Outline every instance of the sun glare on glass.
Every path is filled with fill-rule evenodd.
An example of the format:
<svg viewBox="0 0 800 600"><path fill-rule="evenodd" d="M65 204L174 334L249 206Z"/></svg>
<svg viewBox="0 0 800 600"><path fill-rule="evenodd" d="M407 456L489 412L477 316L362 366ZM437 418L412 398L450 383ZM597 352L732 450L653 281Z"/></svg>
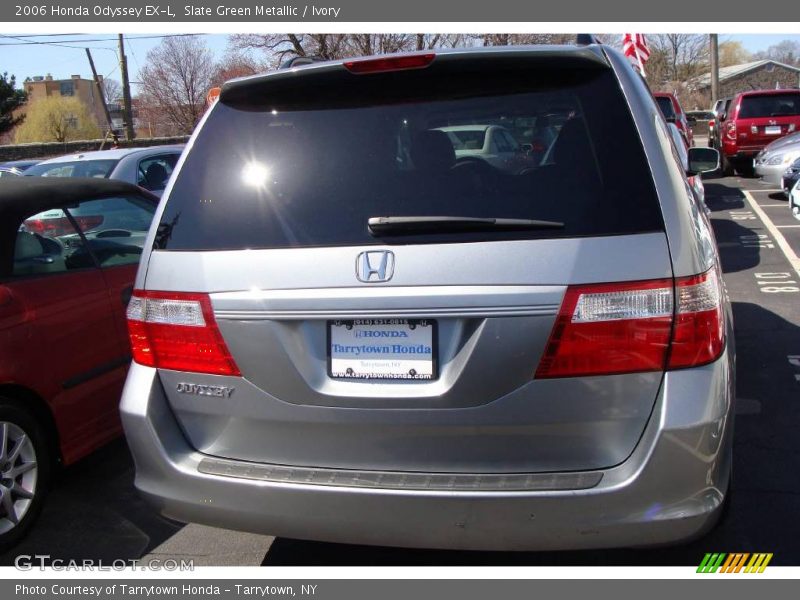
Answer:
<svg viewBox="0 0 800 600"><path fill-rule="evenodd" d="M263 164L256 162L249 162L244 167L242 171L242 179L244 184L253 187L262 187L266 185L268 181L270 173L269 169Z"/></svg>

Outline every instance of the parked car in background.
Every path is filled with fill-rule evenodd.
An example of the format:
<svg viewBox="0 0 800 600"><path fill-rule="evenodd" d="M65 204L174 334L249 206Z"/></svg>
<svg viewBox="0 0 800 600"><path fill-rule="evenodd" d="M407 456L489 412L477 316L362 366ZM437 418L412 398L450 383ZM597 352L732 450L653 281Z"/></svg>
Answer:
<svg viewBox="0 0 800 600"><path fill-rule="evenodd" d="M15 161L8 161L0 164L0 177L15 176L22 175L26 170L40 162L40 160L17 160Z"/></svg>
<svg viewBox="0 0 800 600"><path fill-rule="evenodd" d="M653 95L664 117L668 122L672 122L676 125L684 139L685 146L689 148L693 146L693 133L689 125L688 120L677 98L674 94L666 92L655 92Z"/></svg>
<svg viewBox="0 0 800 600"><path fill-rule="evenodd" d="M714 115L713 119L709 121L709 146L721 151L721 137L720 132L724 118L732 100L732 97L727 97L717 100L712 111Z"/></svg>
<svg viewBox="0 0 800 600"><path fill-rule="evenodd" d="M681 165L684 171L687 172L687 180L691 187L695 195L699 205L706 208L705 201L705 190L701 175L688 174L689 170L689 159L688 152L684 142L683 137L677 127L674 123L668 123L668 128Z"/></svg>
<svg viewBox="0 0 800 600"><path fill-rule="evenodd" d="M687 111L687 121L692 131L693 139L697 136L705 137L709 136L711 124L714 118L714 112L707 110L696 110L692 111Z"/></svg>
<svg viewBox="0 0 800 600"><path fill-rule="evenodd" d="M734 97L726 114L720 134L721 138L722 170L725 175L731 175L735 171L748 176L754 174L755 166L753 162L756 155L770 143L777 139L800 129L800 89L784 89L782 90L760 90L744 92Z"/></svg>
<svg viewBox="0 0 800 600"><path fill-rule="evenodd" d="M775 186L781 186L781 181L786 171L800 156L800 132L794 132L769 144L759 152L754 161L756 175L762 178L765 183Z"/></svg>
<svg viewBox="0 0 800 600"><path fill-rule="evenodd" d="M228 82L201 125L152 227L127 316L134 358L120 405L140 492L170 518L287 537L383 545L472 549L558 549L669 543L700 535L716 523L728 494L732 450L734 348L730 307L707 215L687 193L686 177L717 167L719 153L709 148L688 149L688 174L676 156L666 124L644 81L621 52L595 45L489 48L332 61ZM556 113L561 124L544 161L520 172L457 160L446 126L527 121Z"/></svg>
<svg viewBox="0 0 800 600"><path fill-rule="evenodd" d="M184 145L170 145L141 148L120 149L85 152L67 155L43 161L25 172L25 176L62 177L94 177L116 179L140 186L158 195L162 193L171 174L183 150Z"/></svg>
<svg viewBox="0 0 800 600"><path fill-rule="evenodd" d="M520 145L506 128L495 125L474 124L443 127L432 131L444 131L453 148L456 162L482 161L494 167L514 174L527 167L531 167L535 165L529 154L522 150Z"/></svg>
<svg viewBox="0 0 800 600"><path fill-rule="evenodd" d="M800 196L798 196L798 181L800 181L800 157L794 161L794 162L785 172L781 182L781 186L790 201L789 206L792 213L796 218L800 219Z"/></svg>
<svg viewBox="0 0 800 600"><path fill-rule="evenodd" d="M124 315L147 232L159 198L136 186L115 180L74 178L60 179L16 177L0 180L0 449L0 549L10 547L24 535L38 514L56 466L69 465L120 434L118 403L130 358Z"/></svg>

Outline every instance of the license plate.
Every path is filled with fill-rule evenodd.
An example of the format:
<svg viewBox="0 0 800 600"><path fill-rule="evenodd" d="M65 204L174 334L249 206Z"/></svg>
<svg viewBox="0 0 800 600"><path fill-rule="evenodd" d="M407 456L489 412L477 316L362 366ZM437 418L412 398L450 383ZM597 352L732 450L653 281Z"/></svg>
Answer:
<svg viewBox="0 0 800 600"><path fill-rule="evenodd" d="M328 373L330 377L340 379L428 380L438 378L437 351L437 321L422 319L417 320L397 319L358 319L328 321Z"/></svg>
<svg viewBox="0 0 800 600"><path fill-rule="evenodd" d="M769 126L765 127L765 134L768 135L780 135L781 133L781 127L779 126Z"/></svg>

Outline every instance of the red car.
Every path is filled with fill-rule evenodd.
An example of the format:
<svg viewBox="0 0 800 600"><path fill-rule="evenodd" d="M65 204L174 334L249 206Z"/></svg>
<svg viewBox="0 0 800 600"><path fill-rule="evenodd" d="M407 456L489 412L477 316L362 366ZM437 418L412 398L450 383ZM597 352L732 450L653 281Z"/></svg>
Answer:
<svg viewBox="0 0 800 600"><path fill-rule="evenodd" d="M662 113L667 121L675 124L683 138L687 149L693 146L693 133L685 113L680 104L677 98L674 94L665 92L656 92L653 95Z"/></svg>
<svg viewBox="0 0 800 600"><path fill-rule="evenodd" d="M729 110L724 114L720 128L722 169L725 175L732 175L735 170L746 175L752 175L754 171L753 159L766 145L779 138L800 129L800 90L793 89L783 90L760 90L744 92L736 96L730 104Z"/></svg>
<svg viewBox="0 0 800 600"><path fill-rule="evenodd" d="M39 178L15 177L0 180L0 550L16 544L36 518L55 467L72 463L121 434L118 404L130 360L125 315L142 249L158 201L156 196L133 185L106 179Z"/></svg>

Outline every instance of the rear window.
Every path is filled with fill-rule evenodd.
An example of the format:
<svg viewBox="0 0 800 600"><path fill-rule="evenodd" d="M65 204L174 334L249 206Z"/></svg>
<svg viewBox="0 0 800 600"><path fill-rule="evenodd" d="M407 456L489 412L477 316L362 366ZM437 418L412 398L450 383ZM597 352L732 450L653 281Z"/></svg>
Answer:
<svg viewBox="0 0 800 600"><path fill-rule="evenodd" d="M738 118L754 118L773 117L795 115L800 115L800 94L771 94L762 96L754 95L750 95L742 97Z"/></svg>
<svg viewBox="0 0 800 600"><path fill-rule="evenodd" d="M675 118L676 116L673 104L671 99L667 97L662 97L660 96L655 98L658 105L663 115L667 119Z"/></svg>
<svg viewBox="0 0 800 600"><path fill-rule="evenodd" d="M171 250L200 250L483 241L517 239L614 235L663 230L660 209L642 146L620 87L610 71L603 69L541 69L520 73L520 69L455 73L433 68L390 74L335 77L335 84L297 78L295 86L273 86L238 94L237 105L218 103L202 128L172 188L156 237L156 248ZM564 227L534 230L380 232L372 235L367 227L370 217L427 216L534 219L561 222ZM490 126L500 127L514 153L496 154L464 151L482 148L482 137Z"/></svg>
<svg viewBox="0 0 800 600"><path fill-rule="evenodd" d="M35 165L25 171L25 176L62 177L88 177L107 178L111 173L119 160L105 160L86 160Z"/></svg>

